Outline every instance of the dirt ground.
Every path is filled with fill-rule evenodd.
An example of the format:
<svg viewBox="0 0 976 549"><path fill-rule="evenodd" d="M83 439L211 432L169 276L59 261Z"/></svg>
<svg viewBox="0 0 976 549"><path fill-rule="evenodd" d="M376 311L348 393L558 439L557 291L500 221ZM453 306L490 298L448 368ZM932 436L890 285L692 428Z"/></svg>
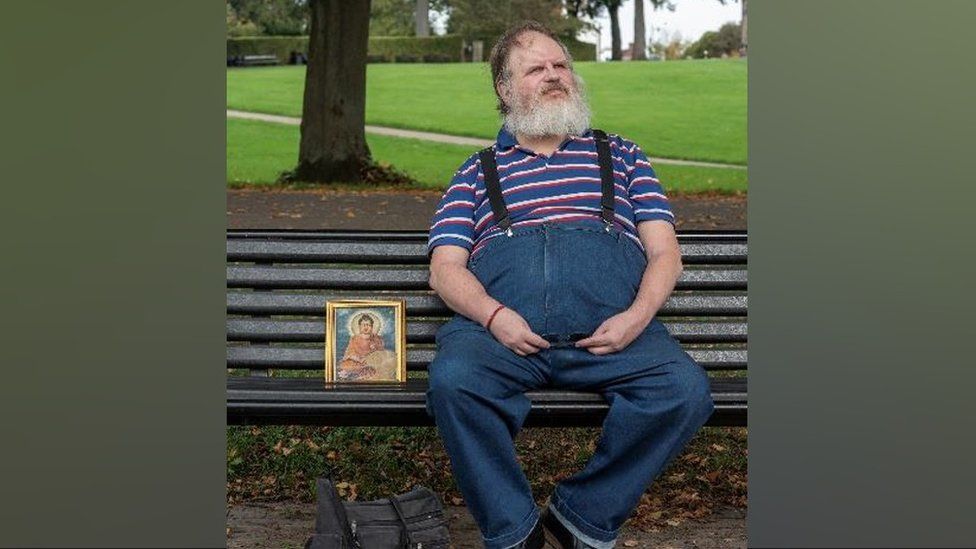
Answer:
<svg viewBox="0 0 976 549"><path fill-rule="evenodd" d="M227 549L240 549L301 548L314 529L315 505L290 502L252 502L245 505L229 506L227 514ZM666 549L703 548L747 548L744 511L732 508L719 509L708 519L687 522L655 532L642 532L625 525L618 539L617 547ZM479 549L483 547L477 525L464 506L445 506L453 549Z"/></svg>
<svg viewBox="0 0 976 549"><path fill-rule="evenodd" d="M427 230L433 213L441 196L441 191L411 190L407 191L263 190L247 188L227 190L227 228L234 229L280 228L284 229ZM747 229L746 195L671 195L669 199L676 216L678 229Z"/></svg>
<svg viewBox="0 0 976 549"><path fill-rule="evenodd" d="M431 216L441 196L441 191L365 191L253 189L227 190L227 227L231 229L278 229L427 230ZM227 548L301 548L314 528L315 504L290 501L268 502L252 501L246 503L229 505L227 513ZM643 532L625 525L617 543L617 547L656 548L745 548L747 544L745 511L729 507L718 509L708 518L698 521L689 521L657 531ZM747 196L709 195L671 195L669 200L676 215L678 229L696 230L711 229L742 230L747 228ZM445 506L454 549L483 548L479 529L464 506Z"/></svg>

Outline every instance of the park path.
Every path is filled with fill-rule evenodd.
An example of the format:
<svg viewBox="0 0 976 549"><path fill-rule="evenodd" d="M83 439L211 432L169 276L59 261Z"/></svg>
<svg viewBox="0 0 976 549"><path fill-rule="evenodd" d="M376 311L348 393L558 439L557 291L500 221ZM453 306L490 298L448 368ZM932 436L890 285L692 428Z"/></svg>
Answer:
<svg viewBox="0 0 976 549"><path fill-rule="evenodd" d="M386 136L424 140L449 144L471 146L479 148L490 146L493 142L492 140L421 131L400 129L380 126L365 125L366 132ZM228 118L244 119L291 125L300 125L301 118L286 116L227 109L226 114ZM652 163L728 169L747 169L747 166L740 165L655 157L649 157Z"/></svg>
<svg viewBox="0 0 976 549"><path fill-rule="evenodd" d="M272 502L254 501L227 505L227 549L265 549L300 548L315 528L315 504L287 500ZM707 518L687 520L678 525L644 531L625 523L621 530L617 546L641 549L681 549L692 548L743 549L747 548L746 514L744 510L728 507L719 507ZM451 549L479 549L484 547L478 526L465 506L443 505L451 540Z"/></svg>
<svg viewBox="0 0 976 549"><path fill-rule="evenodd" d="M428 230L432 215L443 194L443 190L371 190L332 190L327 187L299 190L282 189L276 186L252 186L245 188L226 189L227 227L231 229L364 230ZM747 230L747 195L713 195L672 193L669 197L669 202L675 214L678 230Z"/></svg>

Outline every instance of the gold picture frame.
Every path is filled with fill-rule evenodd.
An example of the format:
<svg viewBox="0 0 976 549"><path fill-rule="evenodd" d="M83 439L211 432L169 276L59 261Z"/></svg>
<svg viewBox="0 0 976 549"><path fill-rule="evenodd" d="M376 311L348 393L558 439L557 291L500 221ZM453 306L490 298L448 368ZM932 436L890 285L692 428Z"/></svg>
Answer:
<svg viewBox="0 0 976 549"><path fill-rule="evenodd" d="M324 375L326 383L402 383L407 381L406 354L406 333L405 300L331 300L326 302Z"/></svg>

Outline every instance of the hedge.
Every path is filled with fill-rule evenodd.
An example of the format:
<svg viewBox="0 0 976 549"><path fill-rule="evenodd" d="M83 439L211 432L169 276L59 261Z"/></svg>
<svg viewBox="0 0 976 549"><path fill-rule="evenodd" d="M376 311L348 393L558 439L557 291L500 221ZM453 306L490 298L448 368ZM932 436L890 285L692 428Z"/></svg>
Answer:
<svg viewBox="0 0 976 549"><path fill-rule="evenodd" d="M442 36L420 37L369 37L368 54L382 56L389 61L396 61L396 56L404 56L408 58L422 59L426 56L445 56L454 61L461 61L463 41L459 35L446 35Z"/></svg>
<svg viewBox="0 0 976 549"><path fill-rule="evenodd" d="M398 62L424 61L428 62L461 61L462 57L463 39L458 34L426 37L370 37L367 52L369 62ZM227 58L248 55L275 54L282 64L289 64L292 52L307 53L308 43L308 36L249 36L249 37L227 37ZM596 61L596 50L594 44L571 39L564 41L575 61ZM484 48L484 56L487 61L492 42L486 41Z"/></svg>
<svg viewBox="0 0 976 549"><path fill-rule="evenodd" d="M389 62L395 61L397 56L403 56L407 59L427 59L431 61L461 61L463 39L456 35L426 37L370 37L367 52L370 62L378 62L382 60ZM258 36L256 37L239 37L227 38L227 58L248 55L275 54L282 64L290 63L292 51L307 53L308 43L308 36Z"/></svg>
<svg viewBox="0 0 976 549"><path fill-rule="evenodd" d="M574 61L596 61L596 44L585 42L574 39L560 38L564 45L565 44L571 55ZM495 41L493 40L484 40L484 59L487 61Z"/></svg>
<svg viewBox="0 0 976 549"><path fill-rule="evenodd" d="M253 36L249 37L239 37L227 38L227 58L248 55L257 55L272 54L276 55L281 63L289 63L293 51L306 53L308 45L308 36Z"/></svg>
<svg viewBox="0 0 976 549"><path fill-rule="evenodd" d="M574 61L596 61L596 44L585 42L573 39L563 39L563 42L569 50Z"/></svg>

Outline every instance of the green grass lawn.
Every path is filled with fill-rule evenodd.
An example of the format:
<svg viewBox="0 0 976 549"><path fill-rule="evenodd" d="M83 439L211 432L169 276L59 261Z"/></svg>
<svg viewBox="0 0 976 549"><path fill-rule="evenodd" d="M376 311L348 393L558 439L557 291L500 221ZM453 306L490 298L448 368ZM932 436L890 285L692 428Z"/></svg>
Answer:
<svg viewBox="0 0 976 549"><path fill-rule="evenodd" d="M239 119L227 119L227 175L229 184L273 184L281 172L294 168L297 163L299 128L295 126ZM424 188L444 189L461 163L476 150L472 147L442 144L432 142L367 134L367 140L375 159L380 162L391 164L419 181ZM658 164L655 169L666 191L695 192L739 192L747 189L747 170L712 168L704 168Z"/></svg>
<svg viewBox="0 0 976 549"><path fill-rule="evenodd" d="M578 71L586 82L594 114L594 126L622 135L638 143L649 156L703 160L742 164L747 162L747 65L744 59L633 63L577 63ZM371 124L489 138L494 138L499 126L487 64L368 64L366 120ZM305 68L297 66L227 69L227 106L231 109L297 116L301 115Z"/></svg>

